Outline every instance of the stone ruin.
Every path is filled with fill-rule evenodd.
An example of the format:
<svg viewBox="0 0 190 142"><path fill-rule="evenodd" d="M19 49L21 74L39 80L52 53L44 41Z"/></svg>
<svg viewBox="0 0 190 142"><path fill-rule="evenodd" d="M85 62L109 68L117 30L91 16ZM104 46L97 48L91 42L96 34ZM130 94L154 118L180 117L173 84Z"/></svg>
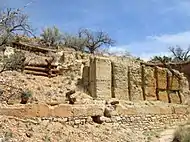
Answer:
<svg viewBox="0 0 190 142"><path fill-rule="evenodd" d="M181 73L175 70L170 70L166 68L151 65L130 59L124 59L97 57L91 57L89 66L84 67L83 77L85 81L84 84L88 84L88 90L91 96L101 99L105 100L113 98L116 98L120 100L131 101L144 101L146 100L151 101L155 101L159 100L167 103L184 104L189 96L189 88L187 78Z"/></svg>
<svg viewBox="0 0 190 142"><path fill-rule="evenodd" d="M102 104L59 104L54 106L50 106L46 104L32 104L12 106L0 106L0 114L5 115L26 118L40 117L44 120L55 118L53 120L74 125L78 125L94 121L112 123L112 122L127 123L131 128L144 129L149 129L165 127L165 124L170 125L176 125L187 121L190 112L188 104L189 98L189 85L188 80L183 73L181 73L176 70L171 70L162 66L151 65L132 58L112 57L101 57L78 52L68 51L61 51L53 54L56 58L54 63L59 71L60 75L65 76L71 76L73 75L78 77L78 85L83 91L93 97L96 102L98 100L106 102ZM27 59L30 61L28 65L35 64L40 61L41 57L35 55L37 59L33 60ZM116 99L120 102L113 105L112 99ZM123 106L119 103L123 101L127 101ZM136 102L144 102L141 104L135 105ZM43 60L50 57L43 56ZM42 69L37 68L36 69L42 70ZM160 104L156 102L161 102Z"/></svg>

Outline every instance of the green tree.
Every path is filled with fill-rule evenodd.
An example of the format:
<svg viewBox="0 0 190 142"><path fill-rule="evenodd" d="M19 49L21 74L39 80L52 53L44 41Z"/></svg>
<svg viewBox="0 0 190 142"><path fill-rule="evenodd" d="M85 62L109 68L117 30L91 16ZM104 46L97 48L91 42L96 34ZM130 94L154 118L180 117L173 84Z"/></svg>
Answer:
<svg viewBox="0 0 190 142"><path fill-rule="evenodd" d="M75 49L76 51L80 51L84 52L85 50L87 40L86 39L81 37L78 35L73 35L65 33L63 36L64 45L67 47L69 47Z"/></svg>
<svg viewBox="0 0 190 142"><path fill-rule="evenodd" d="M44 29L40 36L41 36L41 39L43 43L49 46L56 46L60 44L62 39L62 35L58 28L54 26L55 27L50 28L50 27Z"/></svg>

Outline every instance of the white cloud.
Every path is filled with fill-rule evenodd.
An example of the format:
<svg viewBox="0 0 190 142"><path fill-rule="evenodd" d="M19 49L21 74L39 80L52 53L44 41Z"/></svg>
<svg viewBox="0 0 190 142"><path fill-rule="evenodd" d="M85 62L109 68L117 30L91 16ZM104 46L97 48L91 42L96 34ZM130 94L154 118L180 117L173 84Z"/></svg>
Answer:
<svg viewBox="0 0 190 142"><path fill-rule="evenodd" d="M132 55L140 57L145 60L149 60L152 57L156 55L170 55L169 51L168 50L169 47L178 45L185 49L190 45L190 31L185 31L187 32L183 32L175 34L166 34L159 36L147 36L145 40L141 41L138 41L131 43L130 44L111 48L110 51L115 52L120 52L129 51Z"/></svg>
<svg viewBox="0 0 190 142"><path fill-rule="evenodd" d="M179 13L185 15L190 16L190 1L188 0L172 0L171 4L169 4L171 5L161 10L160 13L162 14L169 13L167 12L176 13L174 12ZM165 0L161 2L165 3L164 2ZM157 0L156 2L158 2Z"/></svg>

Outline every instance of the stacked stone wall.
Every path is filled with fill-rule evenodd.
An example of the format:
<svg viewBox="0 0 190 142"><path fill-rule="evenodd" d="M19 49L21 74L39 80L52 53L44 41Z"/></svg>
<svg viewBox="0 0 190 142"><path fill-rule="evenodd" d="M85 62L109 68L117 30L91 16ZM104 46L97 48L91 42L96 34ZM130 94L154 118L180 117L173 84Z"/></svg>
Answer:
<svg viewBox="0 0 190 142"><path fill-rule="evenodd" d="M166 68L163 68L155 66L150 66L143 64L139 61L137 61L130 59L119 59L95 57L91 59L91 63L89 67L90 77L89 76L90 86L90 93L91 95L104 100L107 100L111 98L116 98L120 100L133 101L141 101L145 100L154 101L159 100L168 103L172 103L179 104L184 103L184 96L188 96L188 85L181 82L186 82L187 79L180 73L174 70L170 70ZM182 91L186 89L186 92Z"/></svg>
<svg viewBox="0 0 190 142"><path fill-rule="evenodd" d="M145 130L162 129L166 127L171 127L179 125L187 122L189 115L190 111L188 106L184 105L155 105L157 104L151 105L146 105L138 106L134 105L124 106L119 104L115 106L116 114L109 117L104 116L105 109L105 105L71 105L61 104L57 106L52 107L44 104L32 104L30 105L6 106L0 106L0 115L4 115L6 116L19 118L32 119L32 121L53 121L74 126L75 125L83 125L87 123L119 123L119 124L123 123L132 129Z"/></svg>

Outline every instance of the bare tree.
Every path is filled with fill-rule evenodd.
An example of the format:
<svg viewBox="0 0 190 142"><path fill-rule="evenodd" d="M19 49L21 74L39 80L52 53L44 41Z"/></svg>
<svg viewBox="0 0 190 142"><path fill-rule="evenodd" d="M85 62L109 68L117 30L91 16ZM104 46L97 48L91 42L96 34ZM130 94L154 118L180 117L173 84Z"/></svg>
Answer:
<svg viewBox="0 0 190 142"><path fill-rule="evenodd" d="M53 28L47 27L49 28L44 29L41 35L42 41L44 43L49 46L57 46L61 41L62 37L61 33L58 28L54 26Z"/></svg>
<svg viewBox="0 0 190 142"><path fill-rule="evenodd" d="M13 10L15 9L7 8L6 10L2 11L0 11L0 46L1 46L8 43L14 36L14 35L19 34L30 35L34 36L33 31L30 26L28 20L28 16L25 14L19 9Z"/></svg>
<svg viewBox="0 0 190 142"><path fill-rule="evenodd" d="M86 46L90 53L94 54L95 51L99 48L103 46L110 46L114 45L115 41L114 41L110 38L108 34L104 33L103 31L93 32L87 29L83 29L79 31L79 37L82 38L86 39Z"/></svg>
<svg viewBox="0 0 190 142"><path fill-rule="evenodd" d="M171 47L169 49L170 51L173 55L173 61L177 62L184 61L189 61L190 60L190 56L189 51L190 53L190 46L189 48L185 50L178 46L175 47L177 48Z"/></svg>

